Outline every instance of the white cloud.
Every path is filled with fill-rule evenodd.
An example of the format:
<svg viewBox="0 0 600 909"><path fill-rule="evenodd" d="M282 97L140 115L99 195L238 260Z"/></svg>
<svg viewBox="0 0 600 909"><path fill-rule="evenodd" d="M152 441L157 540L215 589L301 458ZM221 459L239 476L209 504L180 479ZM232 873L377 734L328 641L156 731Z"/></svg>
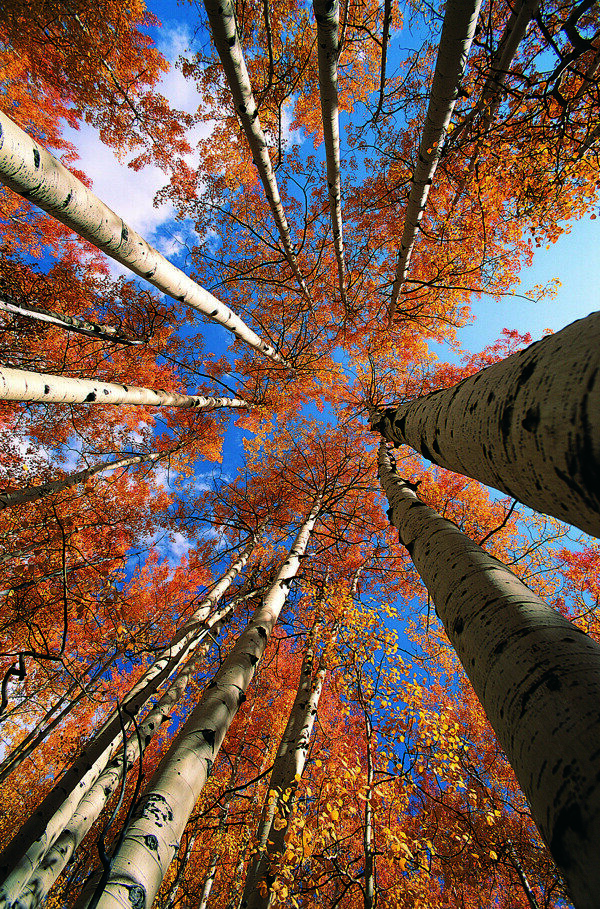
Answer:
<svg viewBox="0 0 600 909"><path fill-rule="evenodd" d="M179 563L183 557L187 555L191 547L191 544L189 539L179 532L174 532L169 543L169 552L168 557L170 562L175 565Z"/></svg>
<svg viewBox="0 0 600 909"><path fill-rule="evenodd" d="M148 166L137 172L130 169L126 162L119 161L114 150L101 143L97 130L84 123L79 129L65 128L64 137L75 146L79 155L78 167L92 180L94 192L128 224L166 255L173 256L181 252L182 245L193 231L182 232L181 223L174 220L174 207L164 203L158 208L154 206L155 194L167 184L167 177L158 167ZM156 88L178 109L191 114L196 112L200 99L194 81L186 79L175 66L177 59L190 44L190 34L186 28L178 24L163 30L159 47L172 66ZM201 124L189 131L188 140L193 149L199 139L209 135L213 127L209 124ZM111 261L112 273L130 275L130 271ZM165 239L159 236L160 231L170 224L173 228L173 237ZM193 152L187 159L191 164L195 156Z"/></svg>

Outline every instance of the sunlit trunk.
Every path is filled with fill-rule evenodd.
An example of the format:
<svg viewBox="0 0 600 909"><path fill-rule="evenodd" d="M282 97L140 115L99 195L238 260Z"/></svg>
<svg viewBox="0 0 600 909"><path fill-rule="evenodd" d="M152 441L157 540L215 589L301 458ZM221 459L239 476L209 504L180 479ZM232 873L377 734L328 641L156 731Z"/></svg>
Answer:
<svg viewBox="0 0 600 909"><path fill-rule="evenodd" d="M180 669L165 691L139 725L139 739L136 733L131 734L127 742L125 754L119 749L93 785L81 800L68 823L44 856L35 872L31 875L24 890L19 897L19 907L31 909L42 905L56 881L122 781L125 763L128 771L141 760L146 750L164 722L169 720L175 707L183 697L188 683L209 649L212 639L216 638L237 603L235 599L217 611L206 623L206 628L200 632L185 665ZM210 633L211 642L205 642Z"/></svg>
<svg viewBox="0 0 600 909"><path fill-rule="evenodd" d="M330 212L335 253L337 262L340 296L345 312L348 308L346 292L346 277L342 213L340 165L340 149L337 63L339 52L338 37L339 15L339 0L314 0L313 5L317 28L318 65L320 97L326 157L327 179L330 204Z"/></svg>
<svg viewBox="0 0 600 909"><path fill-rule="evenodd" d="M276 179L252 90L237 29L235 9L231 0L204 0L215 46L219 55L234 102L236 112L246 136L248 143L281 239L286 259L304 296L311 303L310 294L299 269L285 213L281 201Z"/></svg>
<svg viewBox="0 0 600 909"><path fill-rule="evenodd" d="M474 172L482 142L486 139L490 127L497 113L503 98L502 88L509 74L518 46L525 36L528 26L536 12L539 5L539 0L521 0L512 11L502 35L492 61L490 71L476 104L453 132L450 145L455 146L476 118L480 117L477 127L477 140L476 145L462 174L452 206L455 204L466 182Z"/></svg>
<svg viewBox="0 0 600 909"><path fill-rule="evenodd" d="M448 0L441 35L435 72L429 98L429 103L413 175L391 297L388 317L391 324L396 311L399 295L407 276L411 257L436 169L440 159L444 140L458 96L467 58L476 27L481 0Z"/></svg>
<svg viewBox="0 0 600 909"><path fill-rule="evenodd" d="M128 225L41 145L35 142L1 111L0 113L0 180L13 190L55 217L102 251L166 294L189 305L211 320L222 325L245 343L274 361L283 362L279 353L256 334L228 307L167 260Z"/></svg>
<svg viewBox="0 0 600 909"><path fill-rule="evenodd" d="M169 406L210 410L223 407L244 408L249 406L246 401L236 398L230 398L190 395L156 389L103 382L93 379L82 379L10 368L0 368L0 401L70 404L118 404L156 406Z"/></svg>
<svg viewBox="0 0 600 909"><path fill-rule="evenodd" d="M567 883L577 909L596 909L600 896L600 865L597 858L600 839L600 775L597 764L600 751L600 646L532 592L511 571L420 500L411 487L395 473L395 465L382 442L379 457L379 476L390 503L389 516L433 599L437 613L529 801L534 819Z"/></svg>
<svg viewBox="0 0 600 909"><path fill-rule="evenodd" d="M117 461L102 462L86 469L67 475L63 478L45 483L26 489L5 489L0 491L0 510L17 505L35 501L63 490L74 487L84 482L96 474L111 470L119 469L143 463L153 464L169 456L173 451L141 455L133 455L125 457Z"/></svg>
<svg viewBox="0 0 600 909"><path fill-rule="evenodd" d="M319 620L317 619L308 640L301 668L298 689L275 759L257 832L257 851L249 863L241 905L242 909L265 909L269 904L274 876L271 869L285 850L285 839L295 804L298 785L304 771L310 741L327 669L323 659L314 674L315 638Z"/></svg>
<svg viewBox="0 0 600 909"><path fill-rule="evenodd" d="M126 336L114 328L94 323L84 319L62 314L56 313L41 307L29 304L19 303L9 299L5 295L0 298L0 311L43 322L62 328L67 331L77 333L100 340L127 346L137 346L145 343L144 339L137 339Z"/></svg>
<svg viewBox="0 0 600 909"><path fill-rule="evenodd" d="M273 584L256 610L250 622L224 660L198 705L187 720L139 801L138 808L126 832L118 855L114 858L110 876L98 903L98 909L118 906L131 909L132 893L137 905L150 907L153 903L164 876L176 853L190 815L211 772L215 760L228 729L239 708L285 602L291 580L297 573L320 508L320 497L315 502Z"/></svg>
<svg viewBox="0 0 600 909"><path fill-rule="evenodd" d="M118 748L122 739L121 721L117 712L113 710L101 727L85 746L81 754L47 795L40 805L5 849L0 857L0 872L3 882L0 892L0 906L10 906L23 890L45 854L68 824L82 799L92 788ZM133 687L122 704L123 710L135 716L169 677L184 661L211 611L245 565L254 547L253 537L243 551L200 603L191 617L176 634L171 644L160 653ZM132 724L126 721L126 728Z"/></svg>
<svg viewBox="0 0 600 909"><path fill-rule="evenodd" d="M540 511L571 523L588 533L600 536L600 344L600 313L595 313L539 341L453 386L402 405L372 413L372 424L391 444L408 445L435 464L485 483Z"/></svg>

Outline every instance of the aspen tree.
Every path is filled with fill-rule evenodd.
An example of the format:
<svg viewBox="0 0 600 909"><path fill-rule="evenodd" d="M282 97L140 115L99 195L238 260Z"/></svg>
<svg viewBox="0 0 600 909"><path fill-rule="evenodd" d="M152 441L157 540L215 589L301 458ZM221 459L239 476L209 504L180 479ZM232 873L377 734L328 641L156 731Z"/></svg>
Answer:
<svg viewBox="0 0 600 909"><path fill-rule="evenodd" d="M243 872L252 838L252 832L249 826L245 825L243 834L240 839L238 858L230 882L226 909L240 909L242 895L244 884L244 876ZM254 790L251 800L252 809L248 812L252 818L259 804L259 782L265 772L268 761L272 736L269 736L268 742L264 743L263 757L259 767L257 776L254 783ZM251 710L255 709L253 704Z"/></svg>
<svg viewBox="0 0 600 909"><path fill-rule="evenodd" d="M219 861L219 852L214 848L210 863L207 869L199 902L198 909L208 909L209 900L215 879ZM229 793L224 799L222 805L219 810L219 823L216 831L217 837L224 833L227 828L227 822L232 793ZM236 781L243 752L241 746L235 759L229 778L227 789L231 789Z"/></svg>
<svg viewBox="0 0 600 909"><path fill-rule="evenodd" d="M105 769L81 800L70 820L45 854L38 867L28 880L26 886L19 896L19 907L32 909L43 904L51 888L122 781L125 763L128 770L141 760L146 750L163 723L169 719L177 703L182 699L189 681L209 648L210 643L205 643L207 637L214 639L240 601L249 597L240 597L222 607L206 621L186 656L187 662L177 673L164 692L139 725L139 736L133 733L126 742L125 755L118 750Z"/></svg>
<svg viewBox="0 0 600 909"><path fill-rule="evenodd" d="M372 427L395 445L407 444L433 463L482 482L508 494L532 508L569 522L593 535L600 536L600 386L600 313L594 313L539 341L451 387L372 414Z"/></svg>
<svg viewBox="0 0 600 909"><path fill-rule="evenodd" d="M84 749L82 753L66 772L0 855L0 874L4 876L0 892L0 906L9 906L24 888L44 856L68 823L83 798L104 770L121 743L122 734L120 718L116 710L112 712ZM160 653L129 692L122 705L123 712L136 715L148 700L183 662L212 609L223 595L249 559L255 544L254 534L242 552L197 606L192 616L175 635L169 646Z"/></svg>
<svg viewBox="0 0 600 909"><path fill-rule="evenodd" d="M93 379L73 378L61 375L54 375L10 368L0 368L0 401L69 404L118 404L156 406L169 406L212 410L223 407L246 408L251 405L239 398L212 397L183 394L161 390L100 381Z"/></svg>
<svg viewBox="0 0 600 909"><path fill-rule="evenodd" d="M272 585L255 611L250 622L222 664L198 705L190 716L141 797L134 816L125 833L118 855L114 858L110 875L97 905L99 909L120 906L130 909L131 904L151 906L167 870L176 853L190 815L207 780L228 729L245 695L286 599L287 589L298 571L321 507L321 495L317 497Z"/></svg>
<svg viewBox="0 0 600 909"><path fill-rule="evenodd" d="M86 336L116 344L120 344L128 346L138 346L145 343L144 339L130 338L111 326L102 325L80 318L53 312L44 308L27 303L17 303L3 295L0 299L0 312L5 312L12 315L16 315L48 323L72 332L82 334Z"/></svg>
<svg viewBox="0 0 600 909"><path fill-rule="evenodd" d="M172 455L177 449L164 452L126 456L117 461L108 461L99 463L83 470L72 473L60 479L51 481L37 486L25 489L16 489L8 488L0 491L0 510L29 502L35 501L66 489L75 487L97 474L110 470L114 470L145 463L153 464Z"/></svg>
<svg viewBox="0 0 600 909"><path fill-rule="evenodd" d="M435 172L440 159L444 140L458 96L466 62L477 22L481 0L448 0L444 20L433 81L424 125L411 186L387 319L391 325L396 311L399 295L407 276L411 257Z"/></svg>
<svg viewBox="0 0 600 909"><path fill-rule="evenodd" d="M119 657L120 652L116 651L100 664L91 674L83 687L78 680L73 681L63 696L47 711L45 716L38 723L0 763L0 784L19 767L22 763L72 711L85 697L90 697L95 694L94 683L99 680ZM75 688L80 688L79 694L75 694Z"/></svg>
<svg viewBox="0 0 600 909"><path fill-rule="evenodd" d="M326 160L328 190L330 203L330 212L335 253L337 262L340 297L344 310L348 310L346 290L346 276L341 197L340 148L337 63L339 55L338 31L339 23L339 0L314 0L313 6L317 27L319 85Z"/></svg>
<svg viewBox="0 0 600 909"><path fill-rule="evenodd" d="M379 477L390 504L388 514L431 596L438 615L453 646L526 795L536 823L566 881L577 909L594 909L600 897L600 871L596 850L600 839L600 775L596 758L600 750L598 707L600 700L600 645L536 596L504 565L417 498L413 488L395 472L395 466L382 441L379 451Z"/></svg>
<svg viewBox="0 0 600 909"><path fill-rule="evenodd" d="M490 126L496 115L502 100L502 88L509 74L512 63L518 47L525 35L529 24L536 13L540 0L520 0L512 10L492 60L490 70L476 104L464 118L453 133L451 139L452 146L456 145L458 140L473 122L477 115L481 115L480 136L460 179L454 203L460 194L466 182L475 170L481 143L486 136Z"/></svg>
<svg viewBox="0 0 600 909"><path fill-rule="evenodd" d="M253 93L236 25L235 9L231 0L203 0L216 49L218 53L233 97L235 108L245 134L282 242L285 256L304 297L312 305L310 293L299 269L285 213L281 201L276 179Z"/></svg>
<svg viewBox="0 0 600 909"><path fill-rule="evenodd" d="M373 803L374 788L373 739L373 723L363 694L361 671L356 664L358 700L363 712L365 729L366 751L366 795L363 834L364 868L364 881L362 887L364 909L373 909L376 902L376 853L374 839L374 816Z"/></svg>
<svg viewBox="0 0 600 909"><path fill-rule="evenodd" d="M166 259L106 205L56 158L32 139L4 114L0 111L0 181L59 220L95 246L166 294L185 303L233 333L237 338L275 362L285 363L273 346L265 342L228 307Z"/></svg>
<svg viewBox="0 0 600 909"><path fill-rule="evenodd" d="M324 652L314 673L316 635L322 618L318 613L309 635L301 667L298 688L282 738L277 751L256 836L256 852L249 862L241 904L242 909L267 909L271 895L271 887L275 878L272 867L283 854L285 847L285 837L295 802L297 788L303 774L321 693L327 672ZM334 626L330 640L335 638L338 628Z"/></svg>

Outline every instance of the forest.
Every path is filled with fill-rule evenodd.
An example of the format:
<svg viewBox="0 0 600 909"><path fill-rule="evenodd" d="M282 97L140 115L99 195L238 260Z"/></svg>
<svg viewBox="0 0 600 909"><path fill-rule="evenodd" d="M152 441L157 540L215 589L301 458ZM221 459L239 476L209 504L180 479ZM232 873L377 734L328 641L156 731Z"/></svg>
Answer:
<svg viewBox="0 0 600 909"><path fill-rule="evenodd" d="M0 13L0 598L0 908L127 909L598 909L600 896L600 313L577 310L556 329L534 323L533 311L551 312L562 274L540 282L529 279L540 256L597 218L600 183L600 12L595 0L186 0L4 0ZM491 340L466 348L462 331L484 325L483 300L505 325ZM594 250L581 244L569 267L582 274ZM514 327L508 301L517 301L524 320Z"/></svg>

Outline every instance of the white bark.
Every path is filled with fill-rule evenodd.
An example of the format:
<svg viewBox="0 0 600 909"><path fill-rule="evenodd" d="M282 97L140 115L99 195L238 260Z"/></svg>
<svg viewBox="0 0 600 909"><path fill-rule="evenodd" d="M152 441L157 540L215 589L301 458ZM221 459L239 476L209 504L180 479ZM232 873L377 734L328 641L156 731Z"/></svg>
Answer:
<svg viewBox="0 0 600 909"><path fill-rule="evenodd" d="M166 294L189 305L211 320L222 325L243 342L274 361L284 363L283 359L273 346L265 342L228 307L171 263L152 247L43 147L35 142L4 114L0 111L0 180L16 192L55 217L102 251Z"/></svg>
<svg viewBox="0 0 600 909"><path fill-rule="evenodd" d="M313 5L317 28L318 63L320 96L325 145L328 189L330 202L330 211L335 253L337 262L340 297L345 311L349 310L346 293L346 275L343 236L340 165L340 150L337 61L339 54L338 34L339 20L339 0L314 0Z"/></svg>
<svg viewBox="0 0 600 909"><path fill-rule="evenodd" d="M0 401L71 404L91 403L98 404L118 404L156 406L169 406L210 410L223 407L243 408L251 406L241 399L190 395L156 389L103 382L93 379L73 378L61 375L54 375L10 368L0 368Z"/></svg>
<svg viewBox="0 0 600 909"><path fill-rule="evenodd" d="M452 135L451 145L455 146L458 140L479 114L482 114L478 141L461 178L453 204L461 193L466 182L474 171L482 142L486 137L492 122L496 115L502 99L502 88L509 74L512 63L518 47L525 35L529 24L536 13L540 0L521 0L512 11L492 60L491 68L476 104L462 121Z"/></svg>
<svg viewBox="0 0 600 909"><path fill-rule="evenodd" d="M119 469L143 463L154 463L169 456L174 451L170 451L144 455L133 455L122 458L117 461L102 462L80 471L75 472L59 479L25 489L6 489L0 490L0 510L22 504L38 500L68 488L72 488L84 482L96 474L115 469Z"/></svg>
<svg viewBox="0 0 600 909"><path fill-rule="evenodd" d="M212 34L234 101L235 109L247 138L248 143L281 239L286 259L305 298L312 305L310 294L304 279L300 272L292 242L288 225L281 201L275 175L269 155L267 143L262 129L237 30L234 5L230 0L204 0Z"/></svg>
<svg viewBox="0 0 600 909"><path fill-rule="evenodd" d="M475 31L481 0L448 0L444 20L433 81L429 98L429 103L411 186L389 309L389 322L391 323L395 314L400 291L407 276L411 257L435 172L440 159L444 140L458 95L470 47Z"/></svg>
<svg viewBox="0 0 600 909"><path fill-rule="evenodd" d="M314 653L316 622L307 644L301 668L298 689L275 759L257 832L257 851L249 862L240 909L267 909L270 900L273 877L272 866L284 852L286 835L296 798L298 783L303 774L321 693L328 669L322 660L313 678ZM264 896L258 888L262 880L267 884ZM276 820L282 823L275 825Z"/></svg>
<svg viewBox="0 0 600 909"><path fill-rule="evenodd" d="M48 323L72 332L79 333L96 339L129 346L141 346L145 341L127 337L114 328L91 322L87 320L62 314L55 313L49 310L29 304L19 304L3 296L0 300L0 311Z"/></svg>
<svg viewBox="0 0 600 909"><path fill-rule="evenodd" d="M98 909L130 909L133 902L139 907L152 905L167 870L176 853L190 815L211 772L213 764L229 727L241 703L284 604L291 579L296 575L320 508L319 497L301 528L295 541L272 586L255 612L250 622L226 658L197 706L187 721L141 797L138 808L125 834L119 854L114 859L110 877L98 904Z"/></svg>
<svg viewBox="0 0 600 909"><path fill-rule="evenodd" d="M46 853L18 899L19 909L34 909L44 903L52 887L99 816L111 797L120 786L123 775L124 754L119 750L80 802L66 826ZM236 600L223 607L206 622L206 626L194 641L191 655L139 726L139 734L142 745L141 753L137 734L133 733L127 741L125 754L128 771L142 757L161 725L169 719L175 706L183 697L188 683L211 644L204 643L210 631L211 638L216 637L236 605Z"/></svg>
<svg viewBox="0 0 600 909"><path fill-rule="evenodd" d="M594 313L446 390L438 391L399 407L391 407L375 415L371 423L391 444L407 444L432 462L496 488L535 509L571 523L588 533L600 536L600 324L600 313Z"/></svg>
<svg viewBox="0 0 600 909"><path fill-rule="evenodd" d="M577 909L595 909L600 899L600 864L597 857L600 838L600 724L597 717L600 700L600 646L529 590L511 571L420 500L408 484L395 473L395 467L382 442L379 457L379 476L390 503L389 517L429 591L439 617L529 801L535 821L567 883Z"/></svg>
<svg viewBox="0 0 600 909"><path fill-rule="evenodd" d="M117 712L113 711L84 749L80 756L48 794L34 813L4 850L0 858L0 871L3 881L0 891L0 907L11 906L22 892L44 856L70 821L82 799L95 783L119 746L122 738L121 726ZM191 617L176 634L171 644L160 653L132 688L122 706L135 716L148 700L183 662L188 654L211 610L228 588L247 562L255 543L253 536L241 554L202 600Z"/></svg>

